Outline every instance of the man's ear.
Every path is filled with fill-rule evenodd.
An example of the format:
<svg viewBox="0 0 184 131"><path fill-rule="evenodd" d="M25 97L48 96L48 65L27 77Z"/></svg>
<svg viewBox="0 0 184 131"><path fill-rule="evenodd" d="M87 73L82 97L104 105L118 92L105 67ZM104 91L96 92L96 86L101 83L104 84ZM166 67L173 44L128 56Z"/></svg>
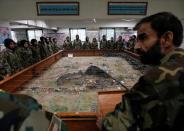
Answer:
<svg viewBox="0 0 184 131"><path fill-rule="evenodd" d="M173 32L170 31L166 31L168 32L164 33L163 37L162 35L161 43L164 48L168 48L172 46L173 44Z"/></svg>

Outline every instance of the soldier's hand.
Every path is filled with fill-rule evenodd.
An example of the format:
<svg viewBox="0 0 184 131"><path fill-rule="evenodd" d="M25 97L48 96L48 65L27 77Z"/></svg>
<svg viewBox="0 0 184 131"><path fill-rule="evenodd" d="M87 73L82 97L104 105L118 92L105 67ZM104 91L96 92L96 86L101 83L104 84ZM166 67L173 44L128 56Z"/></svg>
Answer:
<svg viewBox="0 0 184 131"><path fill-rule="evenodd" d="M102 131L102 122L103 118L101 114L100 114L97 119L96 124L99 130Z"/></svg>

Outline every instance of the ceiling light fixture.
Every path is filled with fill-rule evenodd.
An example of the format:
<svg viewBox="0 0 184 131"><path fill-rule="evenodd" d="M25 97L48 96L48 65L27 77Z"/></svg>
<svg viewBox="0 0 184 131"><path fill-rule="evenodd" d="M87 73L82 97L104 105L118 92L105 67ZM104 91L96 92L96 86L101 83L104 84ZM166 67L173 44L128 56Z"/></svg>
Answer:
<svg viewBox="0 0 184 131"><path fill-rule="evenodd" d="M130 22L131 21L135 21L135 19L120 19L123 21Z"/></svg>

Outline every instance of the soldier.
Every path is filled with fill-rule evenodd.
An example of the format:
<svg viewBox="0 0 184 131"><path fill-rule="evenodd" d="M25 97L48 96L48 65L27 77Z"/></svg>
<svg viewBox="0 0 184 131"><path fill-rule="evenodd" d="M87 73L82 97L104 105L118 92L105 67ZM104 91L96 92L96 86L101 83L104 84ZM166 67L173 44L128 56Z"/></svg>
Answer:
<svg viewBox="0 0 184 131"><path fill-rule="evenodd" d="M91 44L89 40L89 37L86 37L86 40L83 44L82 48L88 50L90 49L90 46Z"/></svg>
<svg viewBox="0 0 184 131"><path fill-rule="evenodd" d="M4 44L6 48L2 51L2 58L5 59L10 67L10 71L7 71L11 74L13 74L21 70L22 69L22 65L21 64L20 59L16 53L15 48L16 50L16 43L11 39L8 38L4 40Z"/></svg>
<svg viewBox="0 0 184 131"><path fill-rule="evenodd" d="M41 60L40 53L40 49L38 45L38 43L36 39L32 39L31 42L31 47L32 53L33 63L35 63Z"/></svg>
<svg viewBox="0 0 184 131"><path fill-rule="evenodd" d="M115 38L111 37L111 41L110 39L107 44L107 49L113 49L114 44L115 45L114 39Z"/></svg>
<svg viewBox="0 0 184 131"><path fill-rule="evenodd" d="M52 113L45 111L42 110L42 106L37 102L37 100L32 97L26 95L20 94L16 94L8 93L2 90L0 90L0 115L1 113L0 122L0 130L3 131L34 131L32 130L37 131L43 130L41 131L47 131L50 126L50 123L53 116L55 118L56 116ZM52 123L57 125L62 124L57 128L61 128L61 131L67 131L67 130L63 122L62 122L58 124L56 123L59 121ZM38 121L42 122L41 123L41 124L37 122Z"/></svg>
<svg viewBox="0 0 184 131"><path fill-rule="evenodd" d="M140 78L138 82L134 85L132 89L123 95L122 102L117 105L114 112L108 113L102 122L104 130L109 131L175 131L183 131L184 129L183 123L184 119L184 77L184 50L177 47L181 45L183 37L183 28L181 23L177 17L170 13L166 12L162 12L147 17L142 19L135 27L137 31L137 42L135 47L140 55L142 63L154 65L153 68Z"/></svg>
<svg viewBox="0 0 184 131"><path fill-rule="evenodd" d="M40 38L39 44L38 44L40 49L40 53L41 59L43 59L47 57L48 56L49 56L48 50L45 39L47 39L43 37L43 36L41 37Z"/></svg>
<svg viewBox="0 0 184 131"><path fill-rule="evenodd" d="M71 37L67 36L65 42L64 40L63 49L66 50L72 50L73 49L72 46L72 41L71 43L70 38Z"/></svg>
<svg viewBox="0 0 184 131"><path fill-rule="evenodd" d="M79 40L79 35L76 35L76 38L73 43L74 49L79 50L82 48L82 43L80 39Z"/></svg>
<svg viewBox="0 0 184 131"><path fill-rule="evenodd" d="M96 50L95 49L97 50L98 48L98 43L96 38L93 38L91 45L90 44L90 49Z"/></svg>
<svg viewBox="0 0 184 131"><path fill-rule="evenodd" d="M52 40L53 45L52 46L53 52L55 53L59 51L59 48L57 44L57 40L58 39L54 38Z"/></svg>
<svg viewBox="0 0 184 131"><path fill-rule="evenodd" d="M102 39L100 42L100 49L103 49L101 50L106 49L107 49L107 42L106 35L104 35L103 34Z"/></svg>
<svg viewBox="0 0 184 131"><path fill-rule="evenodd" d="M46 38L45 39L46 44L48 51L48 56L52 55L53 54L52 45L51 46L52 42L49 41L49 37L48 37Z"/></svg>
<svg viewBox="0 0 184 131"><path fill-rule="evenodd" d="M134 35L132 35L129 40L128 42L129 48L130 51L134 52L134 48L136 41L136 36Z"/></svg>
<svg viewBox="0 0 184 131"><path fill-rule="evenodd" d="M114 48L118 50L122 50L124 46L124 42L121 35L120 37L119 35L118 39L115 44Z"/></svg>
<svg viewBox="0 0 184 131"><path fill-rule="evenodd" d="M6 59L4 57L3 59L3 54L4 53L0 52L0 80L3 80L5 77L10 75L11 73L11 69Z"/></svg>
<svg viewBox="0 0 184 131"><path fill-rule="evenodd" d="M17 50L16 51L17 54L20 59L21 63L23 67L27 67L33 64L32 51L30 48L30 47L27 40L22 40L21 39L20 44Z"/></svg>

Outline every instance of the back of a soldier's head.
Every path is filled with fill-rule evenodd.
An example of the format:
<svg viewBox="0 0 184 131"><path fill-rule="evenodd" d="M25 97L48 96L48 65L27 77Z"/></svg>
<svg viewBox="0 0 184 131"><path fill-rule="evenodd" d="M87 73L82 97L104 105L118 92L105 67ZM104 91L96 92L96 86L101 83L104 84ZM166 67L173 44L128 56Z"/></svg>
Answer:
<svg viewBox="0 0 184 131"><path fill-rule="evenodd" d="M181 22L176 16L169 12L162 12L155 14L144 18L138 22L134 28L136 30L138 30L142 24L146 23L150 23L153 30L155 30L157 33L158 37L160 37L165 33L169 31L171 31L173 34L173 43L175 47L179 47L181 45L183 38L183 27Z"/></svg>

